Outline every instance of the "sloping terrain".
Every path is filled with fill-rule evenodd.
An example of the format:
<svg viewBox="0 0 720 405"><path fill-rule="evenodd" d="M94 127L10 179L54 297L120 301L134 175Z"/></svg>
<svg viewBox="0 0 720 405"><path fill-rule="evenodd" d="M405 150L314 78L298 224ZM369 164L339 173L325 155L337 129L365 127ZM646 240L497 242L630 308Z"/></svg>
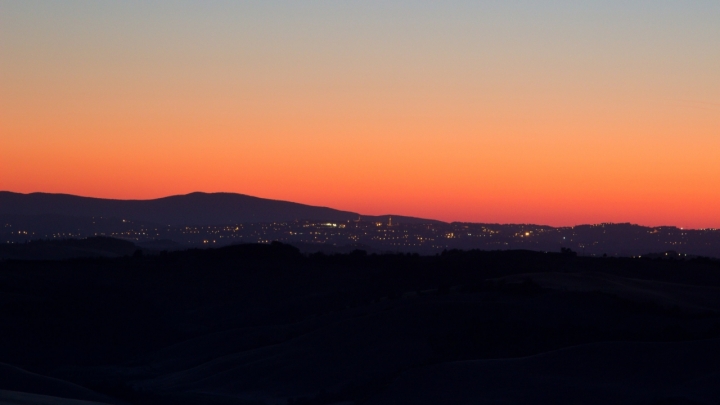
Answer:
<svg viewBox="0 0 720 405"><path fill-rule="evenodd" d="M107 401L113 400L81 386L54 378L43 376L9 365L0 363L0 391L29 392L59 398L71 399L102 402ZM0 393L0 404L3 400Z"/></svg>
<svg viewBox="0 0 720 405"><path fill-rule="evenodd" d="M24 392L6 391L8 390L0 390L0 404L5 405L110 405L104 403L81 400L56 397L44 395L32 394Z"/></svg>
<svg viewBox="0 0 720 405"><path fill-rule="evenodd" d="M98 217L126 219L164 225L210 225L270 222L281 222L297 220L318 220L341 221L353 220L359 217L357 213L285 201L260 198L241 194L229 193L194 193L147 200L119 200L85 197L63 194L37 193L23 194L4 191L0 191L0 214L10 215L37 216L58 215L77 218ZM438 222L408 217L394 216L406 223L419 222Z"/></svg>
<svg viewBox="0 0 720 405"><path fill-rule="evenodd" d="M0 361L102 395L105 403L151 404L270 404L503 403L587 403L714 403L720 356L720 314L716 292L720 286L720 264L706 260L671 261L636 259L598 259L522 251L486 252L447 252L439 256L346 254L305 256L286 244L232 246L220 249L170 252L163 255L57 261L0 262L0 349ZM45 379L36 384L5 388L10 391L58 396L57 392L42 391Z"/></svg>
<svg viewBox="0 0 720 405"><path fill-rule="evenodd" d="M618 342L584 345L517 359L479 360L447 363L409 371L401 376L382 394L367 402L372 405L407 404L421 405L522 403L527 404L552 403L615 404L715 404L720 396L720 355L717 350L720 340L712 340L674 343L640 343Z"/></svg>
<svg viewBox="0 0 720 405"><path fill-rule="evenodd" d="M633 279L595 272L569 273L560 273L551 272L535 274L521 274L496 279L495 281L510 283L520 283L529 281L543 288L566 291L589 292L595 292L609 294L622 298L643 302L652 303L667 308L674 308L699 311L720 311L720 288L662 282L650 280Z"/></svg>

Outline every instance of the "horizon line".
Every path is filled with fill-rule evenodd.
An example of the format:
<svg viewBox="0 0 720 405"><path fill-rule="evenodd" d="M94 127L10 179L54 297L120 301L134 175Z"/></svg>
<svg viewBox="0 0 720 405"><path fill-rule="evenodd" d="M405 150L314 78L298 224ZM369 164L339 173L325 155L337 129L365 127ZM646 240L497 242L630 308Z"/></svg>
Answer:
<svg viewBox="0 0 720 405"><path fill-rule="evenodd" d="M449 224L458 223L489 225L516 226L529 226L546 227L558 229L586 226L617 225L628 225L649 228L673 228L681 230L695 231L712 230L719 230L720 228L709 227L701 228L694 228L682 227L675 225L647 225L631 222L614 222L578 223L574 225L555 226L546 224L526 222L508 222L504 223L498 222L451 221L447 221L430 218L417 217L409 215L399 214L379 214L375 215L367 214L326 206L315 205L288 200L260 197L237 192L219 191L210 192L204 191L194 191L183 194L173 194L154 198L136 199L111 198L80 195L76 194L36 191L26 193L7 190L0 190L0 194L4 193L25 195L42 194L49 195L66 196L99 200L118 201L154 201L168 198L189 196L194 194L211 195L223 194L240 196L257 199L295 204L311 207L324 208L347 213L355 214L361 217L401 217L425 220Z"/></svg>

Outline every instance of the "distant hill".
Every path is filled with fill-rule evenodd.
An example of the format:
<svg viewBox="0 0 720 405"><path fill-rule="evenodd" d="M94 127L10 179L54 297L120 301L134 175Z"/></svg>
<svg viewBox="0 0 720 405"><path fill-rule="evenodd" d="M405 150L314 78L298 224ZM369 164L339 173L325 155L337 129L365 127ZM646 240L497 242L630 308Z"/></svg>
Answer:
<svg viewBox="0 0 720 405"><path fill-rule="evenodd" d="M393 251L424 254L434 254L453 249L509 250L524 249L547 252L571 249L580 256L641 257L684 260L700 256L720 258L720 229L683 229L671 226L649 227L626 223L606 223L561 227L527 224L449 223L433 220L399 216L367 216L352 212L230 193L196 193L150 200L111 200L59 194L0 192L0 244L15 244L38 240L58 240L106 236L131 241L140 249L149 251L176 250L186 247L216 247L242 243L266 243L278 241L299 246L303 252L346 253L356 249L366 250L370 253Z"/></svg>
<svg viewBox="0 0 720 405"><path fill-rule="evenodd" d="M281 222L297 220L317 220L344 221L357 219L361 214L324 207L313 206L285 201L266 199L241 194L227 193L194 193L147 200L119 200L94 198L63 194L37 193L24 194L0 191L0 214L29 216L46 215L59 215L75 217L100 217L126 219L164 225L213 225L268 222ZM405 223L417 223L440 222L410 217L392 216ZM386 220L387 216L376 217L362 216L366 219Z"/></svg>

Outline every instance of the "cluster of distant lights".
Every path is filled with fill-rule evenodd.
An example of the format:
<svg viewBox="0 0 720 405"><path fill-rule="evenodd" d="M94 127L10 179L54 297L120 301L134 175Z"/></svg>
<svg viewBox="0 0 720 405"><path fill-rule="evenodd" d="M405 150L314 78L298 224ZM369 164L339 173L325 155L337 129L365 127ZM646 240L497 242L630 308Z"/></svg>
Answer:
<svg viewBox="0 0 720 405"><path fill-rule="evenodd" d="M360 235L349 233L300 232L285 231L285 227L294 226L318 229L326 228L333 229L353 228L361 226L360 220L343 222L306 222L298 221L258 224L260 223L217 226L174 227L168 224L167 229L144 227L136 231L131 229L121 232L113 232L106 235L139 241L161 236L160 232L180 232L184 234L214 234L216 238L208 238L189 243L217 244L219 239L237 239L236 235L221 235L226 232L235 233L247 231L248 235L240 235L241 238L252 237L259 243L269 243L273 240L291 241L285 237L262 238L268 231L285 232L290 236L300 237L303 242L318 243L331 242L331 237L343 237L350 241L359 242L363 236L376 241L383 241L391 245L404 246L425 246L439 247L434 244L436 238L451 239L461 238L465 235L477 238L491 236L503 233L507 236L519 238L526 238L550 231L559 232L576 229L577 227L544 228L527 224L519 226L521 231L510 234L488 228L479 224L444 224L439 227L451 225L460 232L443 232L434 225L426 224L409 224L413 229L421 228L436 233L436 237L428 237L417 234L410 238L407 230L401 230L390 218L387 223L382 222L362 221L362 228L374 227L379 232L393 232L406 233L401 238L381 234L372 236L365 231ZM673 235L672 230L684 230L684 228L668 227L655 227L648 230L649 234L658 234ZM54 238L83 237L80 233L59 233L45 236ZM26 231L9 232L13 235L35 235ZM716 232L718 228L704 228L693 231ZM617 224L601 223L590 227L604 227ZM563 236L563 241L574 242L575 233L568 239ZM666 242L667 244L678 245L688 244L686 242ZM461 230L470 228L477 229L474 233ZM679 234L679 236L689 236L688 230ZM133 223L133 221L122 219L122 223ZM95 236L105 236L105 233L94 233ZM522 230L526 227L534 227L529 231ZM5 224L5 228L12 227L12 224ZM312 239L303 238L302 235L306 235ZM583 249L588 245L579 245ZM500 244L508 245L507 241ZM354 221L357 226L351 226ZM589 245L596 245L596 241Z"/></svg>

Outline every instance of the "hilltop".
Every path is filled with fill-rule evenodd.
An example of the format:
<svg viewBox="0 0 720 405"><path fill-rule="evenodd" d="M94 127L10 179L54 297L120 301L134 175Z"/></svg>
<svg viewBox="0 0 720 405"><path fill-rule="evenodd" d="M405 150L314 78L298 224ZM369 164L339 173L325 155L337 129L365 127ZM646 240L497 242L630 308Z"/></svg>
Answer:
<svg viewBox="0 0 720 405"><path fill-rule="evenodd" d="M24 194L5 191L0 191L0 215L23 216L27 217L48 215L79 218L96 217L110 218L165 225L212 225L269 222L284 222L298 220L319 220L342 221L356 220L362 215L358 213L285 201L268 199L233 193L193 193L146 200L127 200L92 198L65 194L36 193ZM438 221L392 215L405 223L434 222ZM386 216L363 216L369 220L386 220Z"/></svg>
<svg viewBox="0 0 720 405"><path fill-rule="evenodd" d="M216 247L242 243L267 243L278 241L301 247L303 251L344 252L360 249L378 252L402 252L433 254L452 249L512 250L523 249L554 252L567 247L587 256L640 256L648 254L687 259L695 256L720 257L720 229L685 229L669 226L649 227L626 223L608 223L567 227L526 224L448 223L435 220L395 215L367 216L352 212L228 193L195 193L152 200L108 200L56 194L23 194L0 192L0 243L10 244L31 241L106 236L128 240L151 250L174 250L190 247Z"/></svg>

